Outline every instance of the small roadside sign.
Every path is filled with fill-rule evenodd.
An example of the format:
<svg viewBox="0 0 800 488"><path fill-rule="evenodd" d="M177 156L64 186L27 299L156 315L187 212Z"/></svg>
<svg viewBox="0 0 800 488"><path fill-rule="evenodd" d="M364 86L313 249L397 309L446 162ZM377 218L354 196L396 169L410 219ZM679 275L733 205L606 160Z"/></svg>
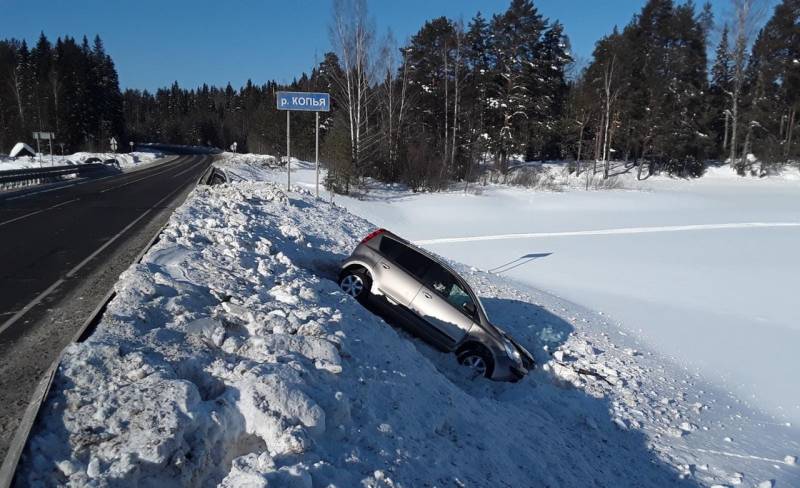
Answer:
<svg viewBox="0 0 800 488"><path fill-rule="evenodd" d="M50 132L33 132L33 135L32 133L34 139L43 140L53 140L54 138L54 133Z"/></svg>
<svg viewBox="0 0 800 488"><path fill-rule="evenodd" d="M286 152L287 164L287 190L291 190L290 125L290 115L291 111L308 111L315 112L316 150L315 149L316 172L316 196L319 198L319 112L330 112L330 94L318 92L296 92L278 91L276 95L277 110L283 110L287 112L287 148Z"/></svg>
<svg viewBox="0 0 800 488"><path fill-rule="evenodd" d="M118 145L116 140L113 136L110 140L110 146L112 151L115 152L117 151Z"/></svg>
<svg viewBox="0 0 800 488"><path fill-rule="evenodd" d="M301 111L330 112L330 96L328 93L312 92L289 92L279 91L277 94L277 110Z"/></svg>

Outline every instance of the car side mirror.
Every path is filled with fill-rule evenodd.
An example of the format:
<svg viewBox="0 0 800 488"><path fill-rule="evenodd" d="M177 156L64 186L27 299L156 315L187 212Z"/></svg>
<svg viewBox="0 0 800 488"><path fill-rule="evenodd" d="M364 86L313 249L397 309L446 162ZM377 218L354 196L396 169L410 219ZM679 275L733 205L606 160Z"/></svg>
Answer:
<svg viewBox="0 0 800 488"><path fill-rule="evenodd" d="M471 302L468 302L463 305L464 310L470 315L473 316L476 314L477 309L475 304Z"/></svg>

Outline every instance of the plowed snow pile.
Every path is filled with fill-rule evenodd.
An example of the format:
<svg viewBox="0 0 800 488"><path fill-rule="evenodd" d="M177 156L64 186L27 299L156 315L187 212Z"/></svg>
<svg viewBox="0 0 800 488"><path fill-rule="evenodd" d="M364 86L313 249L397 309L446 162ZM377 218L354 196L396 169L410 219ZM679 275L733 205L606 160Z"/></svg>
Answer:
<svg viewBox="0 0 800 488"><path fill-rule="evenodd" d="M778 480L799 481L786 439L777 436L771 450L759 450L760 461L731 457L731 453L749 454L740 443L755 418L727 416L724 405L689 374L640 349L601 316L542 293L513 286L498 277L459 267L483 299L490 316L536 354L540 369L516 385L468 378L451 355L442 354L388 325L338 290L334 280L338 263L373 226L342 209L319 202L301 189L288 194L272 183L242 182L214 187L199 187L174 215L158 243L119 279L117 293L92 338L67 350L50 395L32 435L16 479L21 486L71 486L380 487L673 486Z"/></svg>
<svg viewBox="0 0 800 488"><path fill-rule="evenodd" d="M156 152L107 153L96 153L81 152L65 156L57 155L52 157L49 155L43 155L40 162L38 157L25 156L13 159L0 156L0 171L8 170L68 165L84 164L91 160L94 162L101 161L116 160L120 167L124 169L136 167L153 161L164 156L163 154Z"/></svg>

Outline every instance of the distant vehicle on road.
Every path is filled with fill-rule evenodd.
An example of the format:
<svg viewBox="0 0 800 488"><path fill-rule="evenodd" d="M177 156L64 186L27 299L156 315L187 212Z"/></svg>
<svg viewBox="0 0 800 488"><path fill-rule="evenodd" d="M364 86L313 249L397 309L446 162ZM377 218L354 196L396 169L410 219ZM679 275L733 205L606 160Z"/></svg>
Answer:
<svg viewBox="0 0 800 488"><path fill-rule="evenodd" d="M534 367L534 360L531 354L511 337L490 322L480 301L464 279L443 262L421 249L385 229L379 229L366 236L341 266L339 285L343 291L366 305L375 305L392 316L402 326L441 350L455 353L460 363L472 369L474 374L501 381L519 381Z"/></svg>

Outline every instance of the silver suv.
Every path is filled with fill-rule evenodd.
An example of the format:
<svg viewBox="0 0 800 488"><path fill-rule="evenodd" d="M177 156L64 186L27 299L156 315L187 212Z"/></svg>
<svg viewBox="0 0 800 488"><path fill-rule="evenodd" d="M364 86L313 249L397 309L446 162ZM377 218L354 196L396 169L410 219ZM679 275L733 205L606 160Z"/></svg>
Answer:
<svg viewBox="0 0 800 488"><path fill-rule="evenodd" d="M448 266L430 254L384 229L379 229L366 236L342 265L338 283L342 290L365 305L374 305L390 315L406 329L444 351L455 353L460 363L471 368L475 374L496 380L517 381L526 375L534 366L534 359L529 352L501 330L490 323L485 311L477 296L463 279Z"/></svg>

